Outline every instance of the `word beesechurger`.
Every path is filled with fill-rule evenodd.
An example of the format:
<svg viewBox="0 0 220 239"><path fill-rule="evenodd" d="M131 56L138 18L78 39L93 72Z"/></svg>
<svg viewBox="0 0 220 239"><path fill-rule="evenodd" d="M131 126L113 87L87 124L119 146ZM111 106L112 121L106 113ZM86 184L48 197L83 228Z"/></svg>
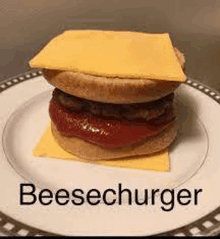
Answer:
<svg viewBox="0 0 220 239"><path fill-rule="evenodd" d="M103 203L108 206L117 205L126 205L153 206L160 203L160 207L163 211L168 212L173 210L175 205L178 204L182 206L190 205L198 205L199 197L203 190L201 189L195 189L191 191L187 189L162 189L164 190L156 189L133 189L123 188L121 183L119 183L117 189L109 188L101 191L97 189L92 188L87 191L79 188L76 188L71 191L64 189L58 189L55 193L48 189L43 189L38 193L36 192L36 188L34 184L20 184L20 205L32 205L36 203L39 203L44 206L48 206L54 203L61 206L64 206L71 203L75 206L80 206L87 203L92 206L95 206L101 203Z"/></svg>

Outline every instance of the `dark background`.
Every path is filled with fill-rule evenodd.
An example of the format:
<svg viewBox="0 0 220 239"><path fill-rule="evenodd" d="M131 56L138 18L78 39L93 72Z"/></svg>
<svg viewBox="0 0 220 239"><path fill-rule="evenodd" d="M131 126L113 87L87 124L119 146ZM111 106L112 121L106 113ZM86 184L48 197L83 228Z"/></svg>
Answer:
<svg viewBox="0 0 220 239"><path fill-rule="evenodd" d="M186 74L191 77L200 81L220 91L220 0L112 0L19 0L0 0L0 28L1 32L0 43L0 81L24 72L30 70L28 63L31 58L53 37L67 29L96 29L127 30L151 32L170 32L174 45L178 45L181 51L185 53L186 59Z"/></svg>

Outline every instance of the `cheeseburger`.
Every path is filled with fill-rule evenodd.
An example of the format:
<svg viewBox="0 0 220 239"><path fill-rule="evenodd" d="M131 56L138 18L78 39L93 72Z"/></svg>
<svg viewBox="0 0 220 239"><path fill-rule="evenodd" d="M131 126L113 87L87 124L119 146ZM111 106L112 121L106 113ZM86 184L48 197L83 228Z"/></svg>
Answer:
<svg viewBox="0 0 220 239"><path fill-rule="evenodd" d="M183 72L185 61L184 56L177 48L173 47L168 34L151 34L135 32L121 31L74 30L69 30L56 37L37 54L30 62L30 67L43 68L43 75L48 82L55 87L49 106L49 113L51 120L51 130L54 138L64 150L83 159L89 160L116 159L124 157L151 154L165 149L172 143L176 136L178 128L173 103L175 90L186 78Z"/></svg>

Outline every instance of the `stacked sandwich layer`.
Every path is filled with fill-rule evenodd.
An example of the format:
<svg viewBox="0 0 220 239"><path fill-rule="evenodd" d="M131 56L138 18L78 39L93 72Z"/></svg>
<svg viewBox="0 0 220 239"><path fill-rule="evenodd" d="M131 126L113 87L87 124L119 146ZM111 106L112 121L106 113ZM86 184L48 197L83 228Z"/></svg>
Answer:
<svg viewBox="0 0 220 239"><path fill-rule="evenodd" d="M147 34L141 33L98 31L68 31L53 40L31 62L31 66L44 68L43 73L48 82L56 87L50 102L49 111L52 122L51 127L53 136L60 146L69 152L82 158L91 160L110 159L155 153L168 147L174 139L178 128L175 123L175 117L173 105L174 91L185 78L183 71L185 61L182 53L175 48L169 47L170 41L167 34ZM119 61L115 58L116 64L110 50L105 51L106 47L117 48ZM60 56L53 60L53 55L57 45L57 53L62 49ZM124 53L123 42L130 52L126 52L126 58L122 57ZM149 53L152 57L144 57L146 49L144 47L148 48ZM110 58L109 65L106 65L107 53ZM72 49L69 44L70 40L72 45L77 44ZM95 54L92 63L91 53ZM67 45L70 50L65 54ZM92 64L88 67L88 58ZM81 56L86 60L84 65ZM141 45L144 52L139 51ZM64 60L66 54L68 61ZM76 46L81 49L76 51ZM123 49L120 52L120 45ZM98 45L103 43L103 47ZM64 41L68 42L66 46Z"/></svg>

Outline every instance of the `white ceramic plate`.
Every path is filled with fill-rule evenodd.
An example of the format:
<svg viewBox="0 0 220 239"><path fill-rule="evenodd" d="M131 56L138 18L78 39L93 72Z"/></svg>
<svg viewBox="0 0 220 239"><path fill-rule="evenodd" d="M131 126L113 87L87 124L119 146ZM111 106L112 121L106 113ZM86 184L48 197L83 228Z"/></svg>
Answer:
<svg viewBox="0 0 220 239"><path fill-rule="evenodd" d="M49 122L48 105L53 88L43 78L40 71L32 71L8 80L0 84L0 102L1 106L0 117L0 133L2 140L0 144L0 231L10 235L126 235L207 235L217 233L220 222L220 193L219 189L220 171L220 149L219 145L220 139L220 94L206 86L194 80L190 79L177 90L177 101L180 110L178 122L181 126L177 139L170 149L171 171L167 173L116 168L56 159L40 158L32 156L32 150L45 130ZM80 189L86 192L93 188L98 189L101 193L110 188L117 192L119 183L121 184L123 189L128 188L134 196L134 189L138 189L142 200L144 190L159 189L161 193L164 189L174 189L175 196L180 189L188 189L192 194L192 200L187 206L180 205L175 197L173 209L167 212L162 210L162 206L168 209L171 206L162 204L160 192L155 199L155 205L151 205L151 197L147 205L136 205L132 200L132 205L128 205L127 197L123 195L123 201L120 206L117 199L114 205L108 206L102 201L95 207L86 202L79 207L70 203L64 206L57 205L54 200L50 206L43 206L38 201L32 205L20 205L20 183L33 183L36 187L36 195L43 189L49 189L54 192L63 187L71 193L74 189ZM193 194L195 189L203 189L198 198L198 205L194 205L194 198ZM108 200L112 199L110 193Z"/></svg>

